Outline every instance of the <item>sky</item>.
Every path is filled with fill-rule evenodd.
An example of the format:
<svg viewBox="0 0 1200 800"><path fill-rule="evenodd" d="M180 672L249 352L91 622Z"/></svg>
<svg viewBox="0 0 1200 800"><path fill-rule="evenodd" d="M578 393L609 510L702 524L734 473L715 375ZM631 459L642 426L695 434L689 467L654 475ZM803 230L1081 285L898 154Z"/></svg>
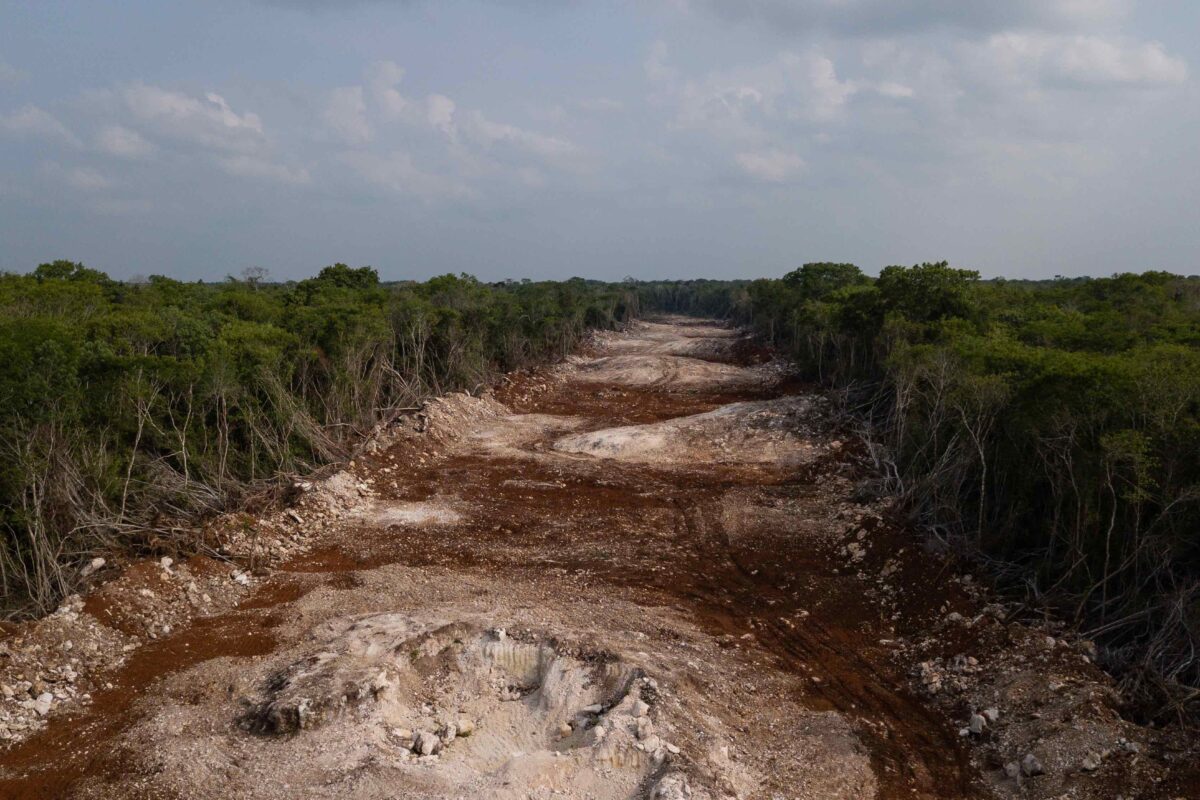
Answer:
<svg viewBox="0 0 1200 800"><path fill-rule="evenodd" d="M153 274L214 281L256 265L281 280L305 277L334 262L373 266L390 281L463 271L487 280L530 278L744 278L777 276L808 261L850 261L873 273L884 265L946 260L989 276L1042 277L1164 269L1185 274L1200 273L1200 3L1188 0L459 0L39 0L35 3L0 0L0 270L23 272L54 258L76 259L121 279Z"/></svg>

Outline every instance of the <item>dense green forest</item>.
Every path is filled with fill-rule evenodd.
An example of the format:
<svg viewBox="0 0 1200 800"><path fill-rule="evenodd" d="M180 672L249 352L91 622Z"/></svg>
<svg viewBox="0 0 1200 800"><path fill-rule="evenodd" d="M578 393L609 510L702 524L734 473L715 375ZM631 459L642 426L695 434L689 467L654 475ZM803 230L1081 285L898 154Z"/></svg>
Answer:
<svg viewBox="0 0 1200 800"><path fill-rule="evenodd" d="M837 389L855 418L866 421L875 459L892 490L937 543L985 563L1001 584L1024 595L1031 607L1055 610L1102 644L1102 658L1149 707L1171 716L1200 710L1200 439L1200 280L1160 272L1034 282L980 281L977 273L940 263L887 268L874 280L850 264L808 264L778 280L639 283L643 308L721 316L746 325L794 357L808 377Z"/></svg>
<svg viewBox="0 0 1200 800"><path fill-rule="evenodd" d="M186 283L158 276L134 283L118 282L80 264L60 261L42 265L29 275L0 274L0 588L8 613L45 611L72 587L80 566L98 547L139 547L178 526L182 537L196 517L232 508L292 475L344 458L365 433L396 411L447 390L475 390L504 371L563 356L589 328L612 327L636 313L636 294L629 288L582 281L486 284L467 276L444 276L421 283L381 284L374 269L332 265L310 280L284 284L266 283L253 273L217 284Z"/></svg>

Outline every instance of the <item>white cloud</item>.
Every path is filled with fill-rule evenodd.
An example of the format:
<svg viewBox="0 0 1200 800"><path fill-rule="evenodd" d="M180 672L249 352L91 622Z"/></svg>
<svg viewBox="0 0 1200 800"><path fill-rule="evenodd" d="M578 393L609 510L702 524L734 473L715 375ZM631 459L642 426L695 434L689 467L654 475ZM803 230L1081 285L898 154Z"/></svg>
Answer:
<svg viewBox="0 0 1200 800"><path fill-rule="evenodd" d="M905 99L915 97L915 90L910 86L895 82L889 81L883 81L872 88L882 96L897 99Z"/></svg>
<svg viewBox="0 0 1200 800"><path fill-rule="evenodd" d="M701 129L722 137L748 141L764 139L766 126L782 123L817 125L832 122L839 118L850 99L862 88L857 82L840 79L832 60L816 49L804 53L784 52L768 62L714 72L703 79L686 81L679 90L677 124L686 128Z"/></svg>
<svg viewBox="0 0 1200 800"><path fill-rule="evenodd" d="M217 163L228 174L241 177L263 178L288 184L298 185L311 183L311 177L307 169L289 167L254 156L246 155L235 155L218 158Z"/></svg>
<svg viewBox="0 0 1200 800"><path fill-rule="evenodd" d="M398 117L407 110L409 103L401 94L397 88L404 78L405 70L392 61L381 61L375 63L367 72L367 83L373 100L378 106L383 114L390 118Z"/></svg>
<svg viewBox="0 0 1200 800"><path fill-rule="evenodd" d="M124 88L119 94L127 108L139 121L152 127L162 135L178 140L199 144L212 149L243 152L255 149L264 142L262 121L252 112L237 114L222 96L211 92L200 98L154 86L139 83Z"/></svg>
<svg viewBox="0 0 1200 800"><path fill-rule="evenodd" d="M34 105L28 105L8 115L0 115L0 130L18 136L50 139L76 147L80 146L80 141L66 126L50 113Z"/></svg>
<svg viewBox="0 0 1200 800"><path fill-rule="evenodd" d="M988 39L980 56L986 60L986 66L999 70L1006 78L1058 85L1070 85L1082 87L1155 86L1178 84L1186 80L1188 72L1186 62L1167 53L1161 44L1154 42L1138 42L1079 34L1066 35L1032 31L998 33Z"/></svg>
<svg viewBox="0 0 1200 800"><path fill-rule="evenodd" d="M392 61L380 61L365 69L363 85L335 89L328 97L323 121L355 150L337 158L369 182L403 193L426 198L463 198L476 194L468 180L507 178L526 185L538 185L546 180L529 161L563 167L580 152L575 144L566 139L489 118L483 111L461 109L453 98L435 92L414 103L398 90L406 71ZM443 173L433 172L414 161L412 147L418 148L423 158L442 165ZM403 150L396 147L398 135L404 139ZM388 124L393 122L405 126L400 131Z"/></svg>
<svg viewBox="0 0 1200 800"><path fill-rule="evenodd" d="M101 151L120 158L135 159L144 158L155 153L156 147L136 131L119 125L107 125L98 132L96 138L96 147Z"/></svg>
<svg viewBox="0 0 1200 800"><path fill-rule="evenodd" d="M776 149L769 149L764 151L738 153L735 158L737 163L746 174L758 180L775 183L787 182L802 173L805 167L805 161L795 154Z"/></svg>
<svg viewBox="0 0 1200 800"><path fill-rule="evenodd" d="M472 138L485 147L490 147L498 143L510 144L546 160L559 159L574 155L578 148L572 143L563 139L538 133L507 124L490 121L481 112L474 112L469 118L469 130Z"/></svg>
<svg viewBox="0 0 1200 800"><path fill-rule="evenodd" d="M363 89L359 86L335 88L329 95L322 116L326 125L347 143L355 145L363 144L373 139L373 131L367 117L367 112Z"/></svg>
<svg viewBox="0 0 1200 800"><path fill-rule="evenodd" d="M807 112L817 119L827 119L837 114L858 89L853 82L843 81L838 78L833 62L828 58L818 53L811 53L804 56L785 55L781 62L782 68L794 72L796 81L795 85L799 90L802 105L807 107Z"/></svg>
<svg viewBox="0 0 1200 800"><path fill-rule="evenodd" d="M104 176L92 168L84 167L65 167L54 160L42 163L42 172L53 179L62 183L70 188L88 192L103 190L111 186L111 182Z"/></svg>
<svg viewBox="0 0 1200 800"><path fill-rule="evenodd" d="M411 155L401 151L395 151L384 155L360 151L342 153L340 159L365 180L398 193L426 200L464 199L474 197L477 193L457 179L434 174L417 167Z"/></svg>
<svg viewBox="0 0 1200 800"><path fill-rule="evenodd" d="M452 141L457 140L457 130L454 119L457 104L451 99L441 94L432 94L427 99L427 106L426 117L429 124L443 133Z"/></svg>

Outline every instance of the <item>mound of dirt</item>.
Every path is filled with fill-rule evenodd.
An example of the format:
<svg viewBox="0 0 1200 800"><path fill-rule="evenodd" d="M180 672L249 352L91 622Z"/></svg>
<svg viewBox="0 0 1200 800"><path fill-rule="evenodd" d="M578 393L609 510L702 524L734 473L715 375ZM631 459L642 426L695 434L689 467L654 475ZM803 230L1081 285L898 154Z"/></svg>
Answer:
<svg viewBox="0 0 1200 800"><path fill-rule="evenodd" d="M195 711L183 708L152 718L136 737L164 737L164 746L153 748L157 789L198 797L276 798L290 786L329 787L320 795L352 798L569 797L621 800L646 797L710 799L708 792L693 786L680 768L681 748L667 739L657 680L615 655L525 632L515 637L467 623L429 624L402 614L385 613L350 619L335 619L320 628L317 646L286 666L261 678L256 696L242 699L242 711L231 720L237 745L231 753L229 736L197 736L189 721Z"/></svg>
<svg viewBox="0 0 1200 800"><path fill-rule="evenodd" d="M680 356L709 360L731 360L736 344L743 336L739 331L707 325L683 327L659 323L638 323L622 334L606 333L596 337L596 345L606 352L619 355L630 354Z"/></svg>
<svg viewBox="0 0 1200 800"><path fill-rule="evenodd" d="M406 418L401 425L411 433L420 434L427 443L437 445L458 441L469 429L483 422L509 413L509 409L501 403L489 391L477 396L466 393L455 393L433 399L425 403L421 411Z"/></svg>
<svg viewBox="0 0 1200 800"><path fill-rule="evenodd" d="M823 450L807 433L818 425L824 404L820 399L810 396L798 396L766 401L734 403L713 411L652 424L616 427L564 437L552 445L557 451L646 464L740 463L793 466L814 460Z"/></svg>
<svg viewBox="0 0 1200 800"><path fill-rule="evenodd" d="M746 367L674 355L630 354L584 359L578 358L568 359L568 367L576 380L584 383L609 384L637 387L652 387L670 390L683 390L728 391L767 387L779 382L779 369L773 365Z"/></svg>

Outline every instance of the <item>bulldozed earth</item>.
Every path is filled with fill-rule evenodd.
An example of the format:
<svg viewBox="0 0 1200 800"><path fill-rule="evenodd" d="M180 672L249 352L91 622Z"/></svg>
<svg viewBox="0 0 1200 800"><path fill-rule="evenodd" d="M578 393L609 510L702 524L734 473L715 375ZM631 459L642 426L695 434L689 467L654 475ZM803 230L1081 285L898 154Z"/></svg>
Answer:
<svg viewBox="0 0 1200 800"><path fill-rule="evenodd" d="M293 504L267 514L226 518L212 527L213 557L93 561L90 589L44 620L6 629L1 640L0 797L9 798L745 798L1164 798L1197 796L1186 734L1141 727L1126 719L1111 680L1093 664L1094 649L1048 623L1021 620L954 562L926 550L879 494L865 448L840 422L829 400L737 332L710 322L672 318L595 336L588 349L553 368L514 375L481 396L449 395L381 430L342 472L298 484Z"/></svg>

